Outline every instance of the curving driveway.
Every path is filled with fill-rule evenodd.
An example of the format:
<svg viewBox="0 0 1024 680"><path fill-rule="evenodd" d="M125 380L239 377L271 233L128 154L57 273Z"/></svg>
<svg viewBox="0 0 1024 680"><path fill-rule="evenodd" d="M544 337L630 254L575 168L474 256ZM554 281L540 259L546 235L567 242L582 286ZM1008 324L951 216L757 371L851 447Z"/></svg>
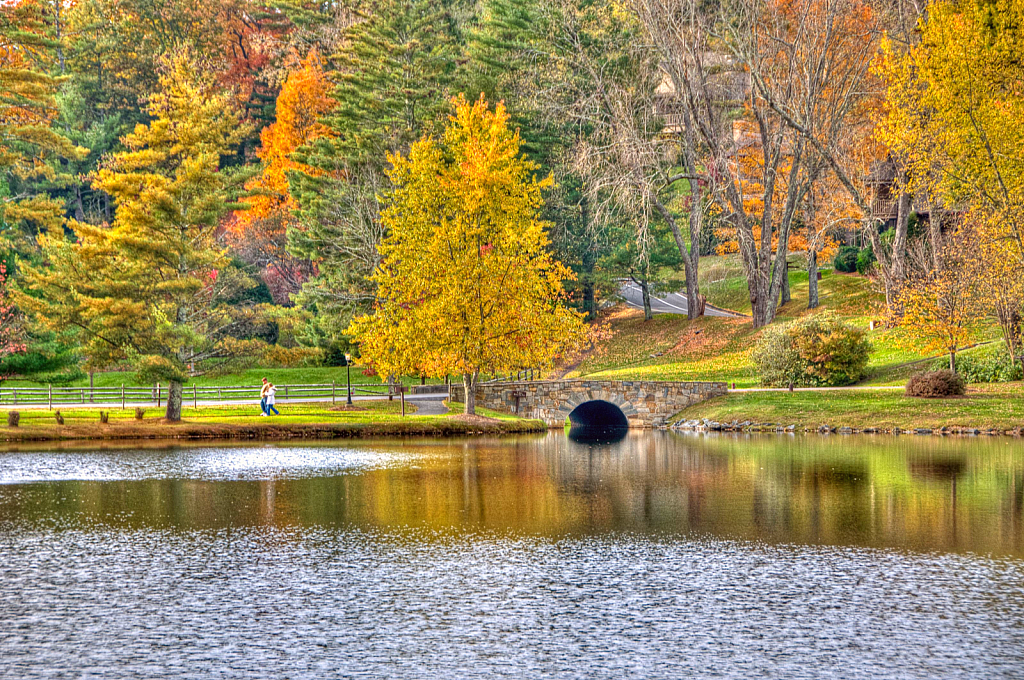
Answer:
<svg viewBox="0 0 1024 680"><path fill-rule="evenodd" d="M651 295L651 308L654 313L687 314L688 309L686 296L678 293L669 293L659 296ZM635 308L643 309L643 298L640 286L630 281L624 281L621 286L619 294L628 305ZM705 316L730 317L738 317L736 313L720 309L710 304L706 304L705 311Z"/></svg>

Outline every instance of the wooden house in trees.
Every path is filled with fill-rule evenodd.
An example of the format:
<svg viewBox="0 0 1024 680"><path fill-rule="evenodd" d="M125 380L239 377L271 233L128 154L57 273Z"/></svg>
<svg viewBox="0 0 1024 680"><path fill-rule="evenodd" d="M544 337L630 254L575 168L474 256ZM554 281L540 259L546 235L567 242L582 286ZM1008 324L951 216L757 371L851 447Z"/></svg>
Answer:
<svg viewBox="0 0 1024 680"><path fill-rule="evenodd" d="M870 192L871 200L870 204L871 216L879 226L879 230L883 232L895 227L900 216L901 191L897 177L898 169L896 163L890 158L873 163L865 180ZM934 217L939 220L943 229L947 228L960 213L955 207L951 209L935 205L925 197L912 194L907 197L906 209L908 218L915 216L920 223L929 224Z"/></svg>
<svg viewBox="0 0 1024 680"><path fill-rule="evenodd" d="M892 158L873 163L865 182L871 191L871 217L879 222L881 231L885 231L895 226L899 217L901 192L897 177L898 169ZM929 201L921 199L911 193L907 198L906 208L908 215L916 215L918 220L925 222L929 221L932 207Z"/></svg>

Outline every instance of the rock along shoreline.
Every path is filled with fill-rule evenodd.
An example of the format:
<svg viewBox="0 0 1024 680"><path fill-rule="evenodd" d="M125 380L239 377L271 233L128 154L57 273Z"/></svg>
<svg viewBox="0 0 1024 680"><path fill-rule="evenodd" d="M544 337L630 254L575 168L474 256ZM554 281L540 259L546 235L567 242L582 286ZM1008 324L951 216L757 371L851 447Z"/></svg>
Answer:
<svg viewBox="0 0 1024 680"><path fill-rule="evenodd" d="M771 423L759 423L747 420L745 421L719 422L708 419L692 419L678 421L664 428L672 431L705 432L764 433L805 433L826 435L835 434L867 434L963 436L1004 436L1021 437L1024 433L1024 426L1011 429L985 428L957 426L945 426L938 428L903 428L899 427L879 428L871 427L861 428L823 424L817 426Z"/></svg>

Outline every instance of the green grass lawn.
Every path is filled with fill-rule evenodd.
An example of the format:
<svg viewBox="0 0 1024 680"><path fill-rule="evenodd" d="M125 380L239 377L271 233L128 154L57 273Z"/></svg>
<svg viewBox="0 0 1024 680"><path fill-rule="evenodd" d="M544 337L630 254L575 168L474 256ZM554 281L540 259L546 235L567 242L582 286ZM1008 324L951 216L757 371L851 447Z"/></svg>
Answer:
<svg viewBox="0 0 1024 680"><path fill-rule="evenodd" d="M195 408L183 403L182 419L189 422L218 423L276 422L289 423L342 422L378 422L400 417L401 407L400 401L375 400L357 402L354 411L332 409L331 404L321 403L276 404L281 416L261 417L258 404L248 405L203 406ZM109 413L110 422L138 423L133 408L66 408L58 407L53 410L42 408L18 408L7 406L3 411L16 410L21 414L21 426L26 427L55 424L54 411L59 410L67 425L98 423L100 410ZM154 423L163 419L164 408L145 407L143 423ZM407 414L414 415L416 409L414 404L407 402Z"/></svg>
<svg viewBox="0 0 1024 680"><path fill-rule="evenodd" d="M324 404L278 404L279 416L261 417L257 406L217 406L183 407L181 423L165 423L163 409L146 408L142 420L136 419L134 409L59 408L64 421L62 426L56 421L56 409L19 409L20 421L18 428L7 427L6 409L0 412L0 439L101 439L263 436L272 438L314 435L320 431L354 434L367 427L371 433L380 435L414 433L458 434L474 431L488 424L479 422L463 423L461 419L462 404L452 404L448 414L419 416L415 402L406 401L406 416L401 416L401 401L358 401L351 410ZM478 407L477 415L494 419L496 431L544 430L543 423L523 419ZM109 423L103 424L100 419L100 410L109 413Z"/></svg>
<svg viewBox="0 0 1024 680"><path fill-rule="evenodd" d="M707 297L708 302L716 306L749 315L751 311L748 287L741 260L737 254L705 256L700 261L699 281L702 293ZM884 297L876 291L866 277L836 272L831 269L830 262L823 268L818 268L823 278L819 282L819 299L821 306L834 309L843 316L866 316L880 311L884 303ZM784 319L802 315L807 309L809 278L806 268L806 257L802 254L790 254L791 267L789 274L791 301L779 309L779 318ZM683 277L681 273L676 276L682 286Z"/></svg>
<svg viewBox="0 0 1024 680"><path fill-rule="evenodd" d="M802 427L826 424L835 427L915 428L966 427L1010 429L1024 426L1024 383L1003 383L971 387L964 397L929 399L906 397L901 390L843 390L814 392L786 391L734 393L693 406L679 413L679 419L706 418L720 422L749 421Z"/></svg>
<svg viewBox="0 0 1024 680"><path fill-rule="evenodd" d="M571 370L566 376L611 379L694 380L723 381L741 387L757 387L759 383L750 355L760 333L752 328L749 319L727 319L708 317L691 321L680 315L660 314L645 322L640 311L620 306L604 313L604 320L610 324L611 334ZM896 331L879 327L869 331L870 320L880 318L884 300L866 277L823 270L819 288L820 308L834 310L848 322L864 329L873 347L863 385L902 385L912 373L944 367L945 358L933 358L897 343ZM750 312L746 281L737 255L704 257L701 261L702 289L712 304L738 311ZM807 314L808 275L805 270L795 269L790 272L792 300L779 310L778 322L785 322ZM990 340L998 336L998 330L993 326L979 339Z"/></svg>

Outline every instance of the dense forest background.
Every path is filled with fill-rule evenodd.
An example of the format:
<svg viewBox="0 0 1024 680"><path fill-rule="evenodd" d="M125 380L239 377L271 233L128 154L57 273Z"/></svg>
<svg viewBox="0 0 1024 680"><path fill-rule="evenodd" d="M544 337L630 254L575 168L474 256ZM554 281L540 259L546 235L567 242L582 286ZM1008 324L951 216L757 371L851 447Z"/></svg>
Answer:
<svg viewBox="0 0 1024 680"><path fill-rule="evenodd" d="M543 205L555 257L569 268L568 302L593 321L601 300L615 295L624 278L651 292L668 285L685 286L690 317L700 316L706 300L700 289L701 258L733 253L742 264L754 327L770 324L790 296L786 255L801 251L809 275L808 308L817 307L817 268L843 245L864 247L890 322L956 348L983 287L1000 292L993 310L1015 359L1020 335L1024 241L1020 236L1020 2L985 0L931 4L851 0L493 0L16 0L0 7L0 375L56 376L120 367L170 379L243 365L343 364L351 319L371 309L391 161L416 140L442 131L458 95L505 105L525 155L553 182Z"/></svg>

